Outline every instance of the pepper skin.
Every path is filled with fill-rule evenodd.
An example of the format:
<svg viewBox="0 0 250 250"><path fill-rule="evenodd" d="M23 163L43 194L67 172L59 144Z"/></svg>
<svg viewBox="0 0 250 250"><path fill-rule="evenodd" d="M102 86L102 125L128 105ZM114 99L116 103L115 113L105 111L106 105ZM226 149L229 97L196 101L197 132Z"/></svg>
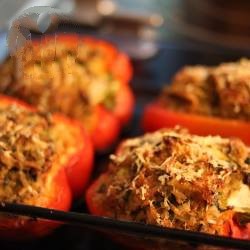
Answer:
<svg viewBox="0 0 250 250"><path fill-rule="evenodd" d="M145 108L142 119L142 126L145 131L154 131L164 127L169 128L179 125L185 127L192 133L199 135L219 135L223 137L237 137L250 146L250 123L248 122L236 120L205 116L193 114L188 114L171 110L161 106L156 102L154 103L148 104Z"/></svg>

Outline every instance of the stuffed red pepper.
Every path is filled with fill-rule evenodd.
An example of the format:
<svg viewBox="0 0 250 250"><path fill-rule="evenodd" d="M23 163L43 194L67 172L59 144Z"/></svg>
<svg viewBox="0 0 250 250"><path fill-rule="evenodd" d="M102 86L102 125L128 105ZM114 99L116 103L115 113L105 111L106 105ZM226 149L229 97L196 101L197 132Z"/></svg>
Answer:
<svg viewBox="0 0 250 250"><path fill-rule="evenodd" d="M136 138L127 140L122 143L115 155L111 155L108 170L101 175L87 190L86 199L89 210L92 214L111 217L116 219L140 222L166 227L201 232L250 240L250 220L249 216L250 206L250 148L238 139L230 139L213 136L204 137L190 134L184 129L177 128L162 130Z"/></svg>
<svg viewBox="0 0 250 250"><path fill-rule="evenodd" d="M152 103L146 106L144 113L142 122L143 128L147 131L153 131L165 127L172 127L176 125L186 126L192 133L203 135L219 135L227 137L238 137L248 144L250 144L250 64L250 60L243 59L238 62L232 63L225 63L215 67L208 67L200 66L186 67L178 72L173 79L172 83L164 88L159 98Z"/></svg>
<svg viewBox="0 0 250 250"><path fill-rule="evenodd" d="M29 140L32 140L36 138L31 134L36 131L29 130L29 117L26 119L26 114L31 117L31 123L34 115L34 122L46 122L46 131L44 132L51 140L51 145L53 145L58 164L65 169L69 184L74 197L80 196L87 184L90 177L93 164L93 149L92 142L82 126L77 122L57 114L51 115L36 111L37 110L24 103L16 99L0 95L0 108L3 116L8 118L9 113L13 112L13 117L17 112L16 116L21 115L23 120L24 118L23 131L27 130L29 135ZM11 125L15 128L19 126L19 121L17 120L16 124ZM39 152L34 146L35 153ZM21 148L22 144L20 144L20 150L26 150ZM2 138L6 137L3 132ZM32 160L32 154L31 156L31 162ZM36 163L34 162L34 168ZM14 146L13 150L15 150Z"/></svg>
<svg viewBox="0 0 250 250"><path fill-rule="evenodd" d="M112 45L106 42L92 38L73 35L61 35L49 36L40 41L35 41L27 45L18 52L15 57L10 58L4 63L0 69L0 91L5 94L19 98L25 101L41 110L52 112L58 112L70 117L78 120L84 125L91 135L94 143L97 149L101 150L106 148L112 144L118 136L121 127L128 123L132 114L134 103L134 98L130 87L128 83L131 77L132 72L130 62L126 55L120 52Z"/></svg>
<svg viewBox="0 0 250 250"><path fill-rule="evenodd" d="M0 201L25 204L68 211L71 205L71 192L63 165L66 163L61 154L66 153L67 149L58 153L50 132L51 126L51 121L50 117L33 112L16 103L15 105L9 103L5 106L0 99L0 118L1 122L0 139ZM0 214L0 237L7 239L27 239L45 235L51 231L58 224L52 224L48 222L25 218L26 217L11 216Z"/></svg>

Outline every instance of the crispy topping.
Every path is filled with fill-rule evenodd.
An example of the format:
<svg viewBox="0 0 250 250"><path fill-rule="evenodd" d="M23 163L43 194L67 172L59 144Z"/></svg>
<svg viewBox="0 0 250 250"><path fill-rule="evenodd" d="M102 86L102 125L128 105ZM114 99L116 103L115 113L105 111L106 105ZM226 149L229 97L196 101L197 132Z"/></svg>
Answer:
<svg viewBox="0 0 250 250"><path fill-rule="evenodd" d="M192 135L180 128L171 130L163 130L125 141L122 145L117 155L111 155L111 163L108 171L102 179L95 202L102 202L109 216L164 226L213 233L217 233L220 229L216 223L223 211L232 208L240 211L240 204L237 200L237 191L242 189L246 193L247 188L249 193L250 186L242 183L250 171L250 167L245 161L250 155L250 149L237 139L226 139L219 137L203 137ZM238 192L240 200L244 193Z"/></svg>
<svg viewBox="0 0 250 250"><path fill-rule="evenodd" d="M14 105L0 109L0 201L17 202L23 202L39 194L42 187L41 182L44 175L50 170L54 153L54 145L49 134L49 129L51 125L51 120L49 116L28 111L15 105Z"/></svg>
<svg viewBox="0 0 250 250"><path fill-rule="evenodd" d="M16 58L11 58L0 68L0 79L1 83L0 92L23 99L42 110L53 112L61 112L75 118L80 119L89 115L92 106L98 104L104 104L107 108L112 109L115 102L115 94L119 87L119 82L108 69L106 63L103 52L98 46L91 46L83 42L73 46L61 41L53 42L51 41L38 47L34 45L30 44L23 49Z"/></svg>
<svg viewBox="0 0 250 250"><path fill-rule="evenodd" d="M246 59L241 59L240 61L233 63L224 63L216 67L210 68L201 66L185 67L174 76L172 83L168 86L166 86L160 98L161 102L168 107L178 110L205 115L217 116L227 118L240 119L250 121L250 61Z"/></svg>

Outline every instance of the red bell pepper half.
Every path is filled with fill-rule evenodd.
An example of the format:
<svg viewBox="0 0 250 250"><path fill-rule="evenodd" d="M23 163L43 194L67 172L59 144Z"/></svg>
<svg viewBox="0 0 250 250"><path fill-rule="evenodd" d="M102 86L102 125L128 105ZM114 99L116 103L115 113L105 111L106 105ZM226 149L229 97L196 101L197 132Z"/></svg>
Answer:
<svg viewBox="0 0 250 250"><path fill-rule="evenodd" d="M61 164L66 160L62 160L63 156L60 156L59 160L57 157L53 158L51 167L40 179L42 184L40 193L29 198L29 205L32 205L41 207L67 211L70 209L72 200L72 192L68 181L68 177L72 178L73 175L67 177L65 170L69 171L74 165L69 161L69 163L62 166ZM29 218L11 215L0 214L0 237L5 239L14 240L23 240L30 239L43 236L48 234L54 229L60 225L57 223L52 223L48 221ZM35 112L35 109L20 101L8 97L0 96L0 107L3 108L13 105L20 107L25 110ZM63 120L56 119L57 126L59 123L63 123ZM71 172L77 175L75 170ZM7 185L11 185L11 183L7 183ZM17 127L20 124L16 124Z"/></svg>
<svg viewBox="0 0 250 250"><path fill-rule="evenodd" d="M90 98L88 90L86 94L82 89L86 88L84 79L81 87L75 88L79 91L73 94L66 92L57 96L57 86L60 93L60 85L51 87L55 91L55 96L49 96L48 100L54 99L56 104L52 108L48 102L44 110L54 112L60 112L77 120L86 128L90 135L97 150L104 150L114 143L118 136L122 127L128 123L132 116L134 105L134 97L131 89L128 83L132 76L132 67L128 56L118 50L115 46L108 42L90 37L70 34L58 34L54 36L46 36L40 41L37 40L32 42L32 48L31 55L27 52L19 55L21 59L25 53L25 63L29 63L34 64L34 61L30 61L37 57L37 61L35 62L41 73L46 72L46 77L36 74L34 70L28 73L24 70L25 77L29 76L28 82L31 77L38 78L40 82L45 81L50 76L48 72L42 68L44 64L43 57L47 58L50 54L52 59L56 52L56 46L60 43L64 45L63 49L68 48L77 51L79 58L90 49L90 53L100 55L99 60L91 59L86 59L89 63L95 70L84 77L84 72L79 75L79 82L82 76L86 80L93 72L93 75L98 74L93 79L98 82L98 76L104 74L104 79L109 76L115 84L110 85L110 94L105 92L109 90L103 90L104 100L93 104L91 101L84 102L89 99L94 99L94 95ZM4 93L21 99L34 106L43 107L39 99L43 89L35 90L38 98L34 98L32 90L29 89L29 85L23 88L19 88L16 93L12 91ZM69 66L76 67L85 67L80 65L85 65L85 60ZM86 44L86 51L81 53L79 44ZM19 79L14 79L13 86L18 83ZM47 50L41 50L44 45ZM86 72L91 70L86 66ZM70 80L66 88L71 85ZM74 102L75 97L79 102ZM89 111L82 112L85 108ZM9 89L16 89L11 87L9 85ZM66 102L65 106L60 104ZM62 48L58 46L58 51ZM82 99L77 99L80 95ZM80 106L82 100L82 110Z"/></svg>
<svg viewBox="0 0 250 250"><path fill-rule="evenodd" d="M236 120L219 118L215 117L205 116L195 114L185 113L174 111L161 106L159 103L155 102L146 106L143 115L142 122L142 126L145 131L154 131L158 129L165 128L173 127L179 125L188 128L190 132L195 134L202 135L220 135L223 137L238 137L247 144L250 145L250 122Z"/></svg>
<svg viewBox="0 0 250 250"><path fill-rule="evenodd" d="M69 148L68 153L67 151L66 155L62 155L62 158L66 158L61 163L65 169L72 193L74 197L79 197L82 193L88 182L90 177L93 165L94 150L93 149L92 143L87 133L80 123L65 117L59 114L55 114L51 117L54 123L53 130L53 138L60 146L62 153ZM17 99L12 98L1 95L0 98L0 107L2 107L15 104L21 106L26 109L31 110L35 112L36 109L21 101Z"/></svg>

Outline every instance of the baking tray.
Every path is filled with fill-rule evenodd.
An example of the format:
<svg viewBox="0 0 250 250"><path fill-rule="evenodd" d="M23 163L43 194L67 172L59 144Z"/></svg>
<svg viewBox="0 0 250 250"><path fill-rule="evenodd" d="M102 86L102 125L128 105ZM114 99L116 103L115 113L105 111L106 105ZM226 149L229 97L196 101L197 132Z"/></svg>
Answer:
<svg viewBox="0 0 250 250"><path fill-rule="evenodd" d="M238 240L205 234L172 229L166 229L159 227L124 221L119 221L107 218L89 215L83 198L74 203L71 213L30 206L11 204L0 204L0 211L6 215L11 216L14 220L16 215L26 216L33 220L38 220L43 219L50 220L52 224L59 220L63 225L48 236L41 239L25 242L11 242L4 240L0 240L0 250L9 249L42 250L67 249L76 250L80 249L93 250L100 249L104 250L113 249L178 249L250 249L250 241ZM151 57L145 60L133 59L134 71L134 76L132 82L132 87L136 96L136 106L134 116L132 122L123 132L120 139L138 135L143 133L140 127L140 119L144 105L156 97L164 83L168 82L173 74L181 67L185 65L203 64L214 65L224 61L236 60L243 56L247 56L246 52L243 54L233 51L219 51L212 49L204 48L195 48L190 44L180 44L168 42L156 42L158 52ZM100 173L107 162L109 152L107 152L96 156L96 167L92 177L93 179ZM80 34L89 34L101 36L92 31L73 26L67 26L63 25L58 28L57 32L76 32ZM109 35L104 37L114 42L119 46L121 38Z"/></svg>

